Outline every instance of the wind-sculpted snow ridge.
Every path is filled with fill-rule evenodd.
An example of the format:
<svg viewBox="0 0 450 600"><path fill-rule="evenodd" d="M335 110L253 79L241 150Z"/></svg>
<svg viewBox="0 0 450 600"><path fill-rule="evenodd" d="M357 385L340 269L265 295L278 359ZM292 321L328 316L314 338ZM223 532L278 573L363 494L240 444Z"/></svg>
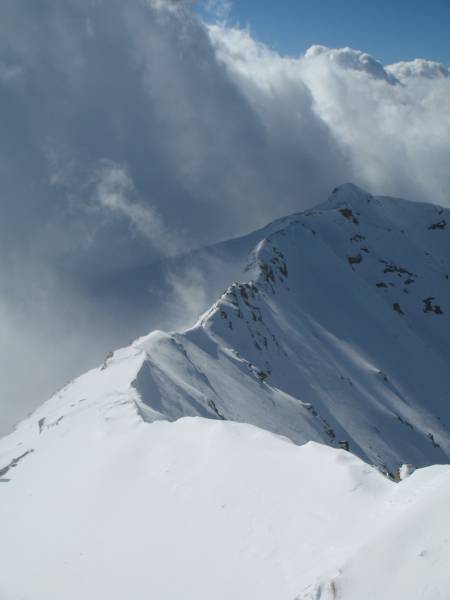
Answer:
<svg viewBox="0 0 450 600"><path fill-rule="evenodd" d="M214 306L204 314L193 328L180 333L153 332L108 357L103 366L74 381L22 425L37 435L45 434L60 417L75 416L89 406L106 413L118 402L137 418L174 420L187 416L246 422L285 436L299 444L312 440L337 447L344 446L369 463L394 476L398 467L405 462L418 466L448 462L450 454L450 404L448 400L450 348L450 263L450 211L435 206L373 196L348 183L335 190L327 202L313 210L280 220L256 246L249 256L246 283L233 283Z"/></svg>
<svg viewBox="0 0 450 600"><path fill-rule="evenodd" d="M317 209L289 218L280 228L258 244L251 255L247 283L234 283L193 329L177 334L153 333L133 344L148 354L135 383L143 403L172 419L189 414L246 422L286 435L298 443L313 440L337 446L343 441L348 442L351 450L367 461L393 473L405 461L419 466L447 461L450 454L450 404L446 396L450 385L449 292L450 255L449 212L437 207L384 198L375 198L349 184L336 190L327 203Z"/></svg>

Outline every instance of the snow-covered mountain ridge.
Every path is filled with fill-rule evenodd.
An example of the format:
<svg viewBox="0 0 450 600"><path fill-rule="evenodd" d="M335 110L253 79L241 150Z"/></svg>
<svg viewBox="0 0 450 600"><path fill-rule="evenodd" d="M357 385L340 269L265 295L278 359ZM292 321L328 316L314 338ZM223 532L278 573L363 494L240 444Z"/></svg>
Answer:
<svg viewBox="0 0 450 600"><path fill-rule="evenodd" d="M233 283L192 329L179 333L154 332L109 356L101 367L79 378L38 410L21 428L30 427L37 436L59 419L71 415L85 406L108 406L112 398L128 403L146 420L165 419L174 420L187 415L252 423L301 443L312 440L336 446L346 440L353 452L368 462L393 473L402 462L418 466L447 462L450 456L450 368L450 281L450 256L449 211L435 206L372 196L348 183L335 190L328 201L317 208L279 221L267 238L260 240L249 257L245 283Z"/></svg>
<svg viewBox="0 0 450 600"><path fill-rule="evenodd" d="M283 219L267 227L248 257L242 283L234 282L193 328L175 334L156 331L107 356L103 364L69 383L0 442L0 600L144 599L225 600L238 597L265 600L395 600L399 598L444 600L448 598L450 466L438 465L421 468L398 484L378 472L394 472L402 462L419 466L447 462L450 454L449 359L449 210L386 198L376 198L349 184L336 189L327 202L313 210ZM341 441L348 442L351 453L338 448ZM235 243L246 248L249 239Z"/></svg>

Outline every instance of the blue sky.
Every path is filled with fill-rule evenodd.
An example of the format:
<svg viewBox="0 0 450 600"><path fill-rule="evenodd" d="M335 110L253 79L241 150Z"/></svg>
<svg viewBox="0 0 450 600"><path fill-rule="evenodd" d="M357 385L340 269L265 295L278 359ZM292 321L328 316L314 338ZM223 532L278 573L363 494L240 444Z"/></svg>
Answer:
<svg viewBox="0 0 450 600"><path fill-rule="evenodd" d="M382 0L362 2L355 0L232 0L231 21L243 26L249 25L252 32L258 39L281 52L296 55L303 52L312 44L321 44L333 47L349 46L369 52L385 64L402 60L408 60L418 57L442 62L450 66L450 0Z"/></svg>

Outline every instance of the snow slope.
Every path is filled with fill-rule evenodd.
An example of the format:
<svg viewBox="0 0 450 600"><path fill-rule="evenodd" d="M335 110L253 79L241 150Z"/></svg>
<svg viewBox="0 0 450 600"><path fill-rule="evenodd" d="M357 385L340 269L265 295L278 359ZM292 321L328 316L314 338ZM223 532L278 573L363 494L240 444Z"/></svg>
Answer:
<svg viewBox="0 0 450 600"><path fill-rule="evenodd" d="M79 398L81 390L74 386L66 399L78 403L70 417L45 423L40 434L23 424L14 449L11 437L0 444L1 465L12 449L17 456L30 451L4 474L0 489L1 536L0 541L0 599L5 600L57 600L140 599L227 600L231 598L292 600L333 599L351 600L448 599L450 547L448 499L450 494L450 466L423 468L398 485L348 452L312 443L301 446L250 425L196 418L146 423L119 392L94 405ZM52 420L67 407L55 405Z"/></svg>

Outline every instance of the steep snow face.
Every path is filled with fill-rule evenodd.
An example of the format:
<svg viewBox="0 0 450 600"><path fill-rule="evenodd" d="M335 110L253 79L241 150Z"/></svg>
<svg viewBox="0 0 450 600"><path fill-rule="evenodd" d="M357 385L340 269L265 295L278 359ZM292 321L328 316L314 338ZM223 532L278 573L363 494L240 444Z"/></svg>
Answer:
<svg viewBox="0 0 450 600"><path fill-rule="evenodd" d="M73 406L71 416L53 421L71 406L53 406L52 420L41 423L41 432L22 429L20 438L6 437L0 444L0 467L14 451L16 462L0 481L1 534L0 539L0 597L9 600L147 599L226 600L233 598L256 598L260 600L391 599L448 598L450 467L421 468L397 485L349 453L313 443L301 446L250 425L196 418L145 423L122 394L120 376L131 376L136 355L124 360L123 355L109 366L118 391L105 388L102 403L80 398L82 384L95 384L90 374L66 392ZM134 363L132 371L126 373L125 363Z"/></svg>
<svg viewBox="0 0 450 600"><path fill-rule="evenodd" d="M298 444L311 440L339 447L340 443L368 462L393 474L403 462L418 466L447 462L450 456L450 368L450 286L450 212L435 206L372 196L349 183L336 189L326 203L313 210L284 219L263 230L263 240L256 235L237 242L236 256L250 240L256 244L248 258L247 283L234 283L192 329L179 333L154 332L108 357L103 365L68 386L21 426L38 435L63 415L66 420L91 405L97 410L109 410L112 396L138 418L175 420L188 415L250 423L286 436Z"/></svg>

